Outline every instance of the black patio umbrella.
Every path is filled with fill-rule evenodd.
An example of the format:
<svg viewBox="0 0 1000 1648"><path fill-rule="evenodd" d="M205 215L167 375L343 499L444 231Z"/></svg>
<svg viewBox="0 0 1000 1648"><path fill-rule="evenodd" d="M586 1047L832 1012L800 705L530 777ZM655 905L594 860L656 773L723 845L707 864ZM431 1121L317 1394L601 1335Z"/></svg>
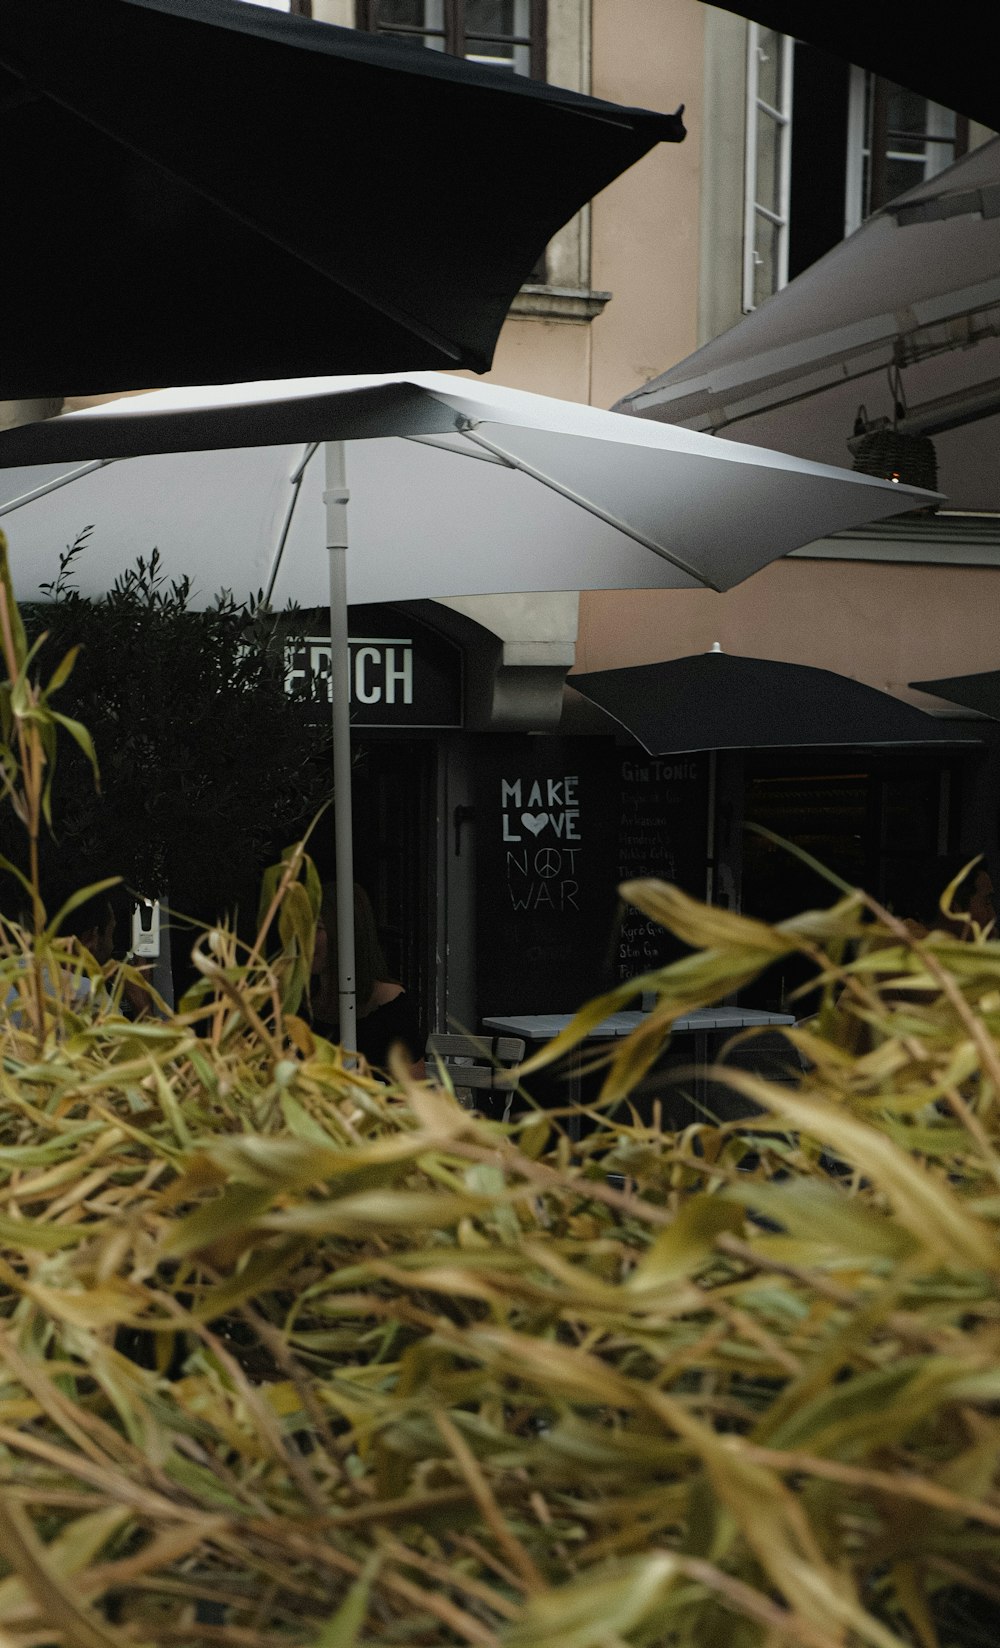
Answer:
<svg viewBox="0 0 1000 1648"><path fill-rule="evenodd" d="M0 7L0 152L3 158L3 254L0 258L0 311L4 316L0 398L100 393L126 389L419 368L488 368L504 314L550 238L582 205L657 143L684 137L680 116L627 109L428 50L230 0L2 0Z"/></svg>
<svg viewBox="0 0 1000 1648"><path fill-rule="evenodd" d="M954 703L966 709L973 710L996 720L1000 720L1000 669L949 678L910 682L910 686Z"/></svg>
<svg viewBox="0 0 1000 1648"><path fill-rule="evenodd" d="M842 0L710 0L722 8L751 19L779 33L799 38L833 55L918 92L934 102L972 117L994 130L1000 126L1000 91L993 52L977 50L975 42L981 39L985 15L982 0L955 0L945 15L916 6L912 0L878 0L878 4L860 4Z"/></svg>
<svg viewBox="0 0 1000 1648"><path fill-rule="evenodd" d="M856 747L975 744L976 740L927 714L863 683L824 669L713 651L652 664L569 676L568 684L601 708L655 756L703 751L834 746Z"/></svg>

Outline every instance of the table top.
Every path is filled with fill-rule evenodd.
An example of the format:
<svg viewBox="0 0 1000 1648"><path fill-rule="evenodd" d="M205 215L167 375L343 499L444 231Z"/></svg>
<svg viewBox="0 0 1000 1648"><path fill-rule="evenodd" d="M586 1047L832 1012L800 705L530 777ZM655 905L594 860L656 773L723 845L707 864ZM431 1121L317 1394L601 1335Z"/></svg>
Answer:
<svg viewBox="0 0 1000 1648"><path fill-rule="evenodd" d="M698 1009L675 1020L671 1032L690 1032L695 1034L762 1026L788 1026L796 1023L794 1015L733 1006L717 1006ZM483 1025L491 1031L532 1041L547 1041L552 1039L570 1024L575 1015L568 1013L548 1013L533 1015L491 1016L484 1018ZM639 1027L650 1013L634 1010L614 1013L587 1032L586 1040L608 1040L626 1036Z"/></svg>

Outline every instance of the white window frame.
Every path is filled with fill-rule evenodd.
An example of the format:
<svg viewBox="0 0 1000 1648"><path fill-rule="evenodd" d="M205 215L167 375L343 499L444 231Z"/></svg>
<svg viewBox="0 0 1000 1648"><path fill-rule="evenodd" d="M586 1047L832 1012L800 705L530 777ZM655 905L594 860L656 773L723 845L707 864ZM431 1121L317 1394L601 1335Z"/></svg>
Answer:
<svg viewBox="0 0 1000 1648"><path fill-rule="evenodd" d="M849 87L845 206L845 236L857 231L867 215L863 189L864 161L866 153L871 164L867 119L869 71L854 65L851 69ZM951 164L955 156L955 116L953 111L925 99L927 107L927 132L924 144L922 168L917 155L889 150L889 158L903 158L913 162L913 186L934 176Z"/></svg>
<svg viewBox="0 0 1000 1648"><path fill-rule="evenodd" d="M777 35L782 55L778 108L773 107L761 98L759 70L762 57L761 36L764 32L756 22L749 22L747 37L747 79L744 200L745 204L742 309L748 313L755 308L755 271L760 261L756 246L757 221L765 220L776 229L776 291L788 282L789 222L791 181L792 98L794 42L792 37ZM761 114L774 121L777 128L778 164L778 211L766 207L757 200L757 161L758 127Z"/></svg>

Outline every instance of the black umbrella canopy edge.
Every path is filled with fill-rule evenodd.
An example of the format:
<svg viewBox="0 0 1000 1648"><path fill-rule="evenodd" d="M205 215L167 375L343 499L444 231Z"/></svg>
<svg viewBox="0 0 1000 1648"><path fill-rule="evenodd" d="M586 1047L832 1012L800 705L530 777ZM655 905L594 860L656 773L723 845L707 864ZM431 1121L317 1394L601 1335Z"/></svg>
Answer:
<svg viewBox="0 0 1000 1648"><path fill-rule="evenodd" d="M375 36L226 0L4 0L0 12L0 138L6 157L5 226L18 254L0 266L0 306L20 322L5 338L0 396L13 399L216 382L425 368L487 370L510 302L554 233L587 201L657 144L685 136L680 117L626 108ZM290 89L278 97L277 62L286 63ZM508 206L496 208L498 177Z"/></svg>
<svg viewBox="0 0 1000 1648"><path fill-rule="evenodd" d="M301 47L382 70L445 82L460 88L478 88L572 110L587 118L647 130L651 142L679 142L684 139L683 106L671 114L635 106L621 105L566 88L474 62L382 35L246 4L244 0L96 0L102 6L125 6L216 28L223 28L273 42Z"/></svg>
<svg viewBox="0 0 1000 1648"><path fill-rule="evenodd" d="M841 59L924 95L933 102L971 117L994 131L1000 126L1000 98L994 53L979 51L969 44L982 36L985 11L981 0L957 0L947 11L947 26L942 29L943 14L916 7L911 0L881 0L875 5L848 5L839 0L704 0L780 33L806 42Z"/></svg>
<svg viewBox="0 0 1000 1648"><path fill-rule="evenodd" d="M602 710L654 757L712 751L828 748L859 749L930 746L966 747L980 743L973 735L939 727L934 717L865 684L822 668L724 653L705 653L659 663L569 676L566 682ZM787 724L783 733L776 725L783 717Z"/></svg>
<svg viewBox="0 0 1000 1648"><path fill-rule="evenodd" d="M1000 721L1000 669L954 677L909 682L910 687L933 695L991 719Z"/></svg>

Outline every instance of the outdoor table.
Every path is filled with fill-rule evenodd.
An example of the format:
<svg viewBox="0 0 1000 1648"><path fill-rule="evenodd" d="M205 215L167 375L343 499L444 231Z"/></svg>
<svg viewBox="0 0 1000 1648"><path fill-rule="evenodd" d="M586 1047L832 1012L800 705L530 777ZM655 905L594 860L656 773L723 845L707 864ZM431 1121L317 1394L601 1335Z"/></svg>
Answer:
<svg viewBox="0 0 1000 1648"><path fill-rule="evenodd" d="M701 1070L707 1065L707 1040L710 1033L762 1026L789 1026L795 1023L794 1015L746 1007L721 1005L697 1009L674 1020L670 1033L690 1033L695 1037L694 1064ZM574 1016L570 1013L506 1015L490 1015L481 1021L490 1031L522 1038L532 1042L548 1042L570 1024ZM636 1029L651 1014L638 1010L614 1013L590 1029L583 1041L607 1041L624 1037ZM580 1059L576 1056L569 1067L567 1103L574 1105L580 1102Z"/></svg>

